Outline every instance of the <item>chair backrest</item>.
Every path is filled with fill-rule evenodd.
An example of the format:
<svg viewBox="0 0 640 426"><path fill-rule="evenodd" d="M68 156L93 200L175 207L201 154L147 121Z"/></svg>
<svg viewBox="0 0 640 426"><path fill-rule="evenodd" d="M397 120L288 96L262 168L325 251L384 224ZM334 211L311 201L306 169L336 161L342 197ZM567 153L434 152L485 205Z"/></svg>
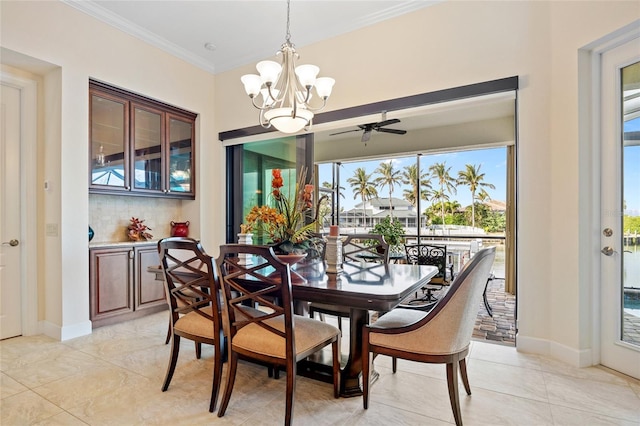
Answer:
<svg viewBox="0 0 640 426"><path fill-rule="evenodd" d="M359 262L365 261L381 263L389 263L389 257L390 253L389 246L382 235L378 234L348 234L344 240L342 249L344 261Z"/></svg>
<svg viewBox="0 0 640 426"><path fill-rule="evenodd" d="M495 256L495 247L489 247L480 250L462 269L453 281L449 290L436 306L421 320L404 329L406 336L402 343L403 349L418 351L425 351L425 345L428 346L428 353L449 354L460 352L469 345L482 298L482 294L491 270Z"/></svg>
<svg viewBox="0 0 640 426"><path fill-rule="evenodd" d="M158 250L164 274L167 300L171 310L172 322L175 323L181 315L194 312L214 322L214 328L219 334L220 320L220 306L218 296L219 292L213 259L207 255L199 242L190 238L172 237L163 239L158 242Z"/></svg>
<svg viewBox="0 0 640 426"><path fill-rule="evenodd" d="M232 342L237 332L244 327L255 324L279 337L283 338L287 357L293 357L295 353L295 344L293 330L293 306L291 294L291 287L290 266L280 261L271 247L267 246L232 244L220 245L220 253L216 263L223 295L229 317L230 327L229 333ZM238 254L246 254L252 256L253 263L249 265L239 265L238 260ZM284 316L284 330L271 326L275 323L271 319L280 316ZM257 304L266 309L260 311L246 308Z"/></svg>
<svg viewBox="0 0 640 426"><path fill-rule="evenodd" d="M438 273L433 277L445 280L448 278L446 273L447 265L447 250L446 245L416 244L405 244L406 259L409 264L427 265L438 266Z"/></svg>
<svg viewBox="0 0 640 426"><path fill-rule="evenodd" d="M314 260L324 260L326 253L326 241L321 233L311 233L310 242L310 247L307 251L308 255L306 259L307 261Z"/></svg>

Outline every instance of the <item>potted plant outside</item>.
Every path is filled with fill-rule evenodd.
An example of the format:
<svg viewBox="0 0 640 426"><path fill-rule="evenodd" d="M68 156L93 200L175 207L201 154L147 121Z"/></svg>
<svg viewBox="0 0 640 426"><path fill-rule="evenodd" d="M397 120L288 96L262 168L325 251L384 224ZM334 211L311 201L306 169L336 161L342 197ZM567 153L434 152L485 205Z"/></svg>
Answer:
<svg viewBox="0 0 640 426"><path fill-rule="evenodd" d="M389 246L392 253L400 253L404 252L405 231L400 222L396 219L392 220L390 216L387 216L386 218L374 226L371 233L382 235Z"/></svg>

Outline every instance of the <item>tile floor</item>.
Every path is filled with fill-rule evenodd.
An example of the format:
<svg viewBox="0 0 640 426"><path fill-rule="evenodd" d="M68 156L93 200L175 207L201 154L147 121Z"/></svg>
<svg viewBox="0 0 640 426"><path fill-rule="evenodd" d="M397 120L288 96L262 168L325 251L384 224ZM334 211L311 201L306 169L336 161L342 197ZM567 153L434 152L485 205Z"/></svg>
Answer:
<svg viewBox="0 0 640 426"><path fill-rule="evenodd" d="M169 390L163 393L160 389L169 356L169 346L164 344L168 315L164 312L137 320L97 329L90 335L60 343L44 336L20 337L0 342L0 422L3 426L26 425L186 425L217 424L275 425L283 424L285 379L269 379L265 369L251 364L241 364L228 412L222 419L207 411L211 382L211 348L203 348L203 360L195 359L192 342L183 341L179 364ZM603 368L577 369L545 357L519 353L512 347L474 340L468 362L468 369L473 395L468 397L461 386L462 413L465 425L640 425L640 382ZM375 362L381 377L372 387L370 409L363 411L361 398L333 399L331 385L299 377L297 382L294 422L300 425L441 425L454 424L449 404L444 367L399 361L398 373L392 375L389 358L381 356Z"/></svg>

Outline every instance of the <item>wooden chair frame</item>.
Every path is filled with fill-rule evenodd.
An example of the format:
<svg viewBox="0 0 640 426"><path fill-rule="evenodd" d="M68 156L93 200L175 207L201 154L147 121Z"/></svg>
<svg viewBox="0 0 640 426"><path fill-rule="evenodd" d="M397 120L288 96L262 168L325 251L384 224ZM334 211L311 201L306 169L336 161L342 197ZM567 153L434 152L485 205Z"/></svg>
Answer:
<svg viewBox="0 0 640 426"><path fill-rule="evenodd" d="M219 418L223 416L228 406L234 385L239 357L250 359L273 366L282 367L286 370L286 411L285 424L290 425L293 415L293 403L297 362L331 344L333 356L333 374L334 396L339 397L340 363L340 334L338 330L326 324L293 314L293 305L291 290L290 265L280 262L270 247L232 244L220 246L220 254L216 261L230 326L229 335L229 368L226 387L218 413ZM260 335L263 341L276 341L278 346L283 340L285 357L268 354L267 348L261 353L247 349L236 342L245 327L253 327L247 328L244 338L250 333L254 336ZM296 350L296 323L303 332L305 327L322 327L324 331L334 329L331 336L323 332L324 337L312 341L304 351ZM253 256L253 265L239 265L237 256L242 253ZM247 310L247 306L257 305L266 308L264 312L258 314L252 309Z"/></svg>
<svg viewBox="0 0 640 426"><path fill-rule="evenodd" d="M218 298L219 292L213 259L207 255L198 241L189 238L173 237L160 240L157 245L165 280L166 294L171 313L170 328L172 344L169 364L162 388L163 393L168 389L177 365L181 336L196 342L197 357L200 358L200 345L204 343L214 346L212 387L209 411L214 412L221 382L224 347L225 347L220 304Z"/></svg>

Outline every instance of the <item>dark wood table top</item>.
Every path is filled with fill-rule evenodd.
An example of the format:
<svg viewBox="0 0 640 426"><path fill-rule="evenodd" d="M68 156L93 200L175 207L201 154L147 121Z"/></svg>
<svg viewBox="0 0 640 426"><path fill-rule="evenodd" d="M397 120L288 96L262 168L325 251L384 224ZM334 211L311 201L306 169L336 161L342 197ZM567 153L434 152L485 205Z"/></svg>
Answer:
<svg viewBox="0 0 640 426"><path fill-rule="evenodd" d="M292 282L292 294L294 299L303 301L333 304L351 308L384 311L391 310L407 297L426 284L438 271L437 267L424 265L392 264L382 264L367 262L343 262L343 272L337 276L325 272L326 265L321 260L297 263L292 269L305 278L306 282ZM149 272L156 274L157 279L163 280L162 270L160 266L148 267Z"/></svg>
<svg viewBox="0 0 640 426"><path fill-rule="evenodd" d="M399 264L382 264L367 262L343 262L343 272L337 276L325 273L325 263L317 261L297 264L292 268L308 281L302 283L296 282L292 283L293 297L299 300L339 305L352 308L385 311L391 310L403 300L427 283L438 271L436 266Z"/></svg>

